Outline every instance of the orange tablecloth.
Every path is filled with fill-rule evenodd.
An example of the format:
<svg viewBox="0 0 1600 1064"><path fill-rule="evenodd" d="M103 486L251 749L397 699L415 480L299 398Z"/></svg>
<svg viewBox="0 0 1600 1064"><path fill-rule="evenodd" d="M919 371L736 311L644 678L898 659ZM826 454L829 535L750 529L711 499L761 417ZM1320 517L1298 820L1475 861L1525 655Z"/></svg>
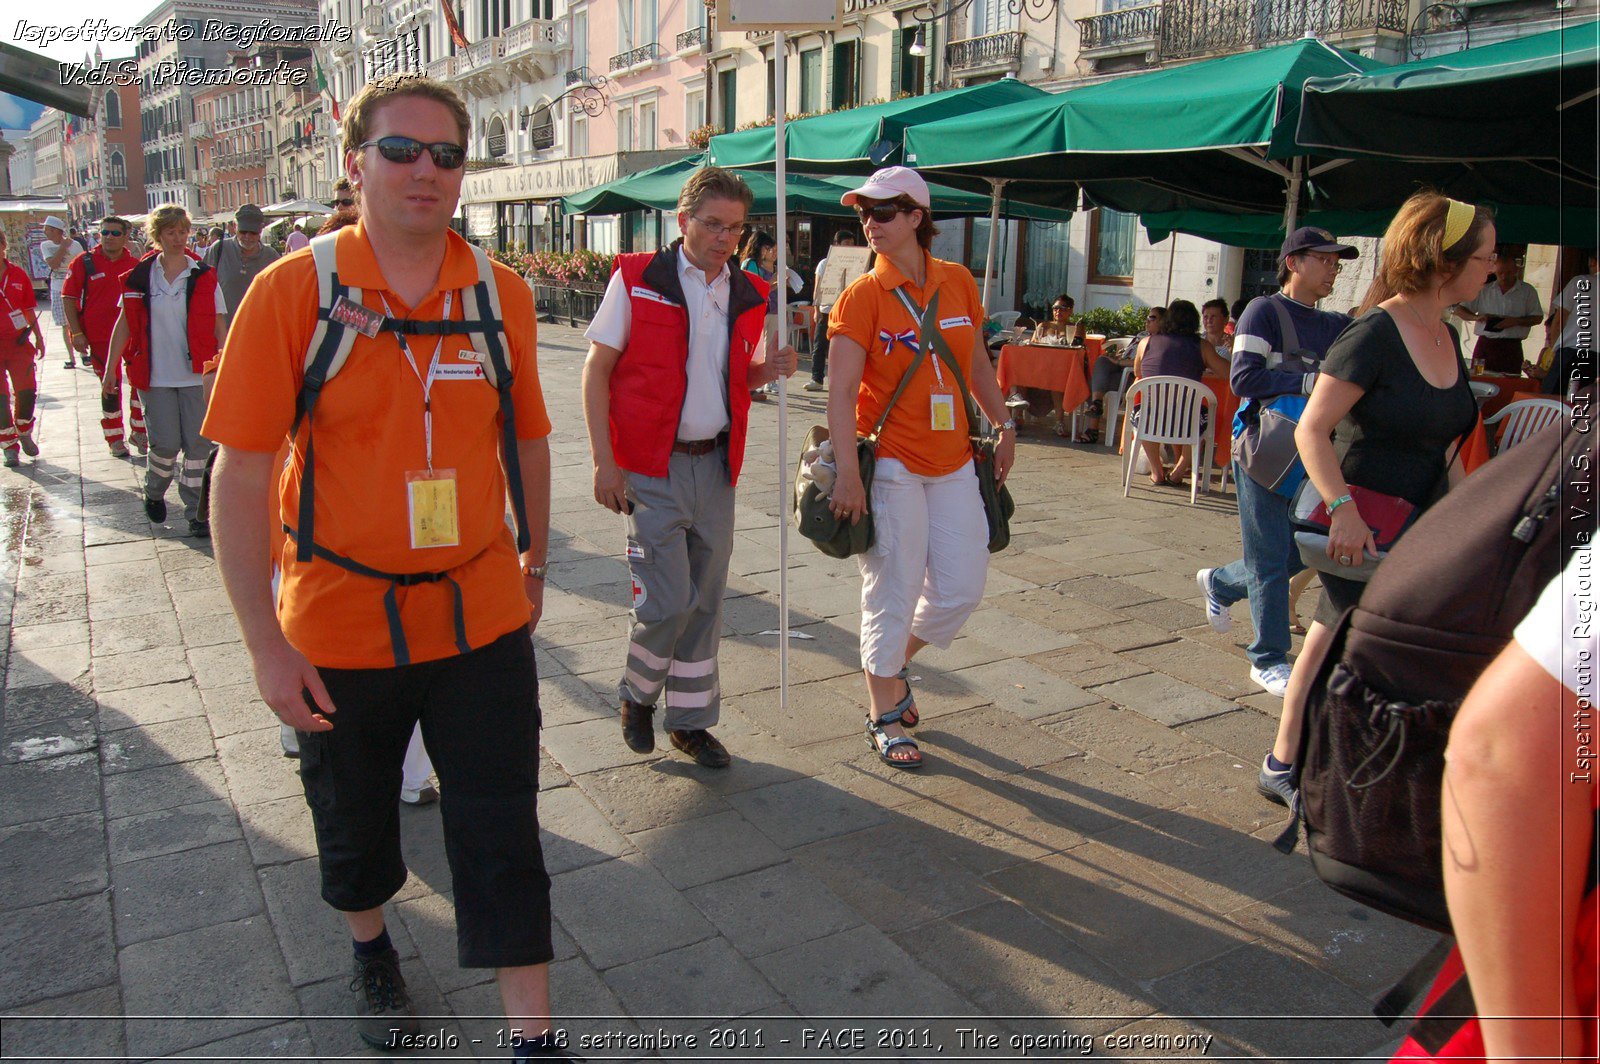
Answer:
<svg viewBox="0 0 1600 1064"><path fill-rule="evenodd" d="M1005 345L1001 352L996 374L1003 393L1010 393L1014 388L1029 387L1062 394L1061 409L1070 413L1090 397L1085 350L1041 345Z"/></svg>
<svg viewBox="0 0 1600 1064"><path fill-rule="evenodd" d="M1493 415L1517 399L1530 398L1539 394L1542 382L1530 378L1518 376L1500 376L1481 374L1470 377L1472 381L1497 385L1500 389L1499 394L1484 401L1480 406L1480 413L1486 418Z"/></svg>
<svg viewBox="0 0 1600 1064"><path fill-rule="evenodd" d="M1231 437L1233 420L1242 401L1232 391L1229 379L1207 376L1201 381L1215 393L1217 400L1216 409L1212 415L1214 449L1217 463L1225 468L1231 460Z"/></svg>

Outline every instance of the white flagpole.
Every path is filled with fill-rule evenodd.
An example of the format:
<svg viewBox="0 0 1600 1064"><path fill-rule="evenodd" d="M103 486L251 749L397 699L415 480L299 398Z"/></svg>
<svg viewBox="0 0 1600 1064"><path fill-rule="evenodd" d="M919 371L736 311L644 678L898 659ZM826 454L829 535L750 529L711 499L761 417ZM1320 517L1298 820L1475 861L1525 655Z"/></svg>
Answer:
<svg viewBox="0 0 1600 1064"><path fill-rule="evenodd" d="M783 347L787 336L788 255L786 225L787 218L786 201L786 33L779 29L774 36L775 60L775 175L777 266L774 283L777 287L777 347ZM778 468L780 545L779 606L780 614L779 635L780 711L787 711L789 616L787 598L787 560L788 524L793 507L792 486L785 482L788 470L787 447L787 379L781 376L777 380L778 398ZM775 348L769 343L769 355Z"/></svg>

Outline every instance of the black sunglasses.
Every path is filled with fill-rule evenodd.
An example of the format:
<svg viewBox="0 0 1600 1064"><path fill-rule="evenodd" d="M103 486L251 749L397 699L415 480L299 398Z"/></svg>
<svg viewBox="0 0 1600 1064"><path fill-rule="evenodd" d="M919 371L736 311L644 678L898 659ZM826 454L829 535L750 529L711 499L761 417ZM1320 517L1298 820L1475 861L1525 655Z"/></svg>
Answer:
<svg viewBox="0 0 1600 1064"><path fill-rule="evenodd" d="M337 199L335 203L337 207L353 207L356 202L352 199Z"/></svg>
<svg viewBox="0 0 1600 1064"><path fill-rule="evenodd" d="M113 230L101 229L98 234L104 237L119 237L124 235L123 230Z"/></svg>
<svg viewBox="0 0 1600 1064"><path fill-rule="evenodd" d="M879 203L870 207L862 206L859 202L855 206L855 210L860 220L863 224L870 220L883 224L893 221L896 216L902 213L908 213L916 208L909 208L897 203Z"/></svg>
<svg viewBox="0 0 1600 1064"><path fill-rule="evenodd" d="M1073 309L1072 305L1060 304L1056 304L1052 306L1052 310L1062 310L1069 311Z"/></svg>
<svg viewBox="0 0 1600 1064"><path fill-rule="evenodd" d="M390 136L360 144L359 148L376 147L383 158L392 162L404 164L414 163L426 148L437 168L448 170L460 169L464 164L467 152L461 146L446 142L427 144L408 137Z"/></svg>

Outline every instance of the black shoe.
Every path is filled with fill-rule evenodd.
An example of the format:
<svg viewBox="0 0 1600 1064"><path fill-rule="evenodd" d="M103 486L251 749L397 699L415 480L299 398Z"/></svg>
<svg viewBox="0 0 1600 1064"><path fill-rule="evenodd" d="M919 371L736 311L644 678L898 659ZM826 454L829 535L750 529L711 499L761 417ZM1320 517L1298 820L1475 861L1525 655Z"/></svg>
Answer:
<svg viewBox="0 0 1600 1064"><path fill-rule="evenodd" d="M143 504L145 513L153 523L160 524L165 522L167 515L167 506L164 499L153 499L146 497Z"/></svg>
<svg viewBox="0 0 1600 1064"><path fill-rule="evenodd" d="M193 538L204 539L210 539L209 522L197 519L190 519L188 523L189 531L189 536Z"/></svg>
<svg viewBox="0 0 1600 1064"><path fill-rule="evenodd" d="M686 730L677 730L669 732L669 738L673 747L685 753L701 765L708 768L726 768L731 762L731 756L721 742L705 729Z"/></svg>
<svg viewBox="0 0 1600 1064"><path fill-rule="evenodd" d="M625 700L621 702L622 731L625 744L636 753L649 753L655 751L655 741L652 720L655 707L642 705Z"/></svg>
<svg viewBox="0 0 1600 1064"><path fill-rule="evenodd" d="M377 1049L394 1051L403 1048L401 1037L420 1035L421 1026L415 1015L400 968L397 952L391 948L371 958L355 957L354 976L349 987L355 998L358 1034L364 1043Z"/></svg>
<svg viewBox="0 0 1600 1064"><path fill-rule="evenodd" d="M64 364L64 368L71 369L75 368L75 362L69 358Z"/></svg>

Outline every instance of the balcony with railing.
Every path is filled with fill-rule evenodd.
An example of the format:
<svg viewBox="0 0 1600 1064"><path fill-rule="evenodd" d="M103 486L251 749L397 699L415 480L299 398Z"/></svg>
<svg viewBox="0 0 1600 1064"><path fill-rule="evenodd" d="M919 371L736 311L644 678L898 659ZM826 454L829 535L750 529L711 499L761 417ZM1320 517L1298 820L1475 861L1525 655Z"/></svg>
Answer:
<svg viewBox="0 0 1600 1064"><path fill-rule="evenodd" d="M946 64L952 74L975 74L1017 69L1020 63L1025 34L1019 31L1009 31L949 42L946 46Z"/></svg>
<svg viewBox="0 0 1600 1064"><path fill-rule="evenodd" d="M689 30L676 34L675 49L680 55L693 53L704 50L708 46L709 34L707 27L703 26L698 26Z"/></svg>
<svg viewBox="0 0 1600 1064"><path fill-rule="evenodd" d="M1162 4L1156 3L1135 7L1127 7L1075 19L1080 31L1079 52L1084 58L1091 59L1145 52L1154 52L1160 35Z"/></svg>
<svg viewBox="0 0 1600 1064"><path fill-rule="evenodd" d="M504 55L504 37L492 36L474 43L468 48L455 56L454 79L464 91L471 95L485 97L498 94L510 86L511 79L508 69L501 61Z"/></svg>
<svg viewBox="0 0 1600 1064"><path fill-rule="evenodd" d="M204 120L197 120L189 123L189 137L192 139L202 139L211 136L211 122Z"/></svg>
<svg viewBox="0 0 1600 1064"><path fill-rule="evenodd" d="M437 80L447 80L454 77L456 66L456 56L444 56L430 62L427 67L428 76Z"/></svg>
<svg viewBox="0 0 1600 1064"><path fill-rule="evenodd" d="M611 57L609 67L611 74L615 75L629 73L652 66L662 55L659 45L652 42Z"/></svg>
<svg viewBox="0 0 1600 1064"><path fill-rule="evenodd" d="M558 55L566 41L565 20L528 19L508 29L502 37L504 59L514 74L530 82L537 82L556 73Z"/></svg>
<svg viewBox="0 0 1600 1064"><path fill-rule="evenodd" d="M1408 0L1164 0L1159 27L1160 54L1163 60L1249 50L1292 41L1309 34L1331 42L1351 37L1372 36L1383 30L1402 35L1406 30Z"/></svg>

